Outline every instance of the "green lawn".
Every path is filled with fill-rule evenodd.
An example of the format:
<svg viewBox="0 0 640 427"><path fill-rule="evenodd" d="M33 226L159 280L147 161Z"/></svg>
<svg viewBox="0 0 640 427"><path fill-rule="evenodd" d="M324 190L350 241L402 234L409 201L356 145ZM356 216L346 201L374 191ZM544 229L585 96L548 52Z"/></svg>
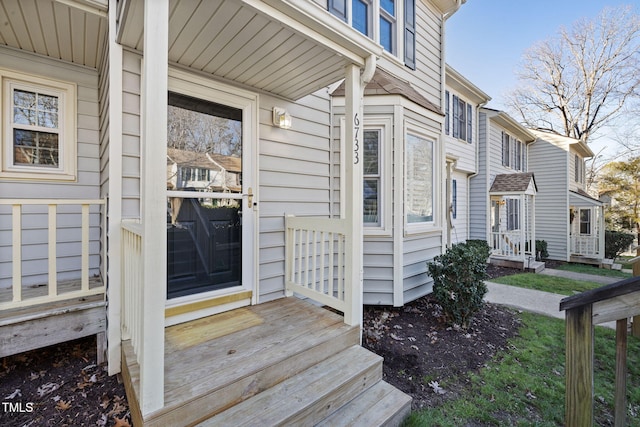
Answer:
<svg viewBox="0 0 640 427"><path fill-rule="evenodd" d="M558 270L572 271L573 272L582 273L618 278L622 279L631 277L631 274L616 270L602 269L595 266L590 265L569 263L557 267Z"/></svg>
<svg viewBox="0 0 640 427"><path fill-rule="evenodd" d="M548 276L542 274L528 273L522 273L513 275L501 277L489 280L492 282L514 286L525 288L538 290L565 295L570 295L603 286L604 285L595 282L579 281L560 277Z"/></svg>
<svg viewBox="0 0 640 427"><path fill-rule="evenodd" d="M525 312L521 314L522 324L519 336L510 341L508 351L498 354L482 369L463 378L451 378L440 383L445 392L448 386L463 383L463 390L441 406L413 412L404 426L500 426L504 425L523 426L562 426L564 417L565 381L564 373L565 355L565 321ZM615 331L596 326L595 351L595 396L594 403L595 425L612 425L615 367ZM626 426L640 427L640 341L630 336L628 352L628 415Z"/></svg>

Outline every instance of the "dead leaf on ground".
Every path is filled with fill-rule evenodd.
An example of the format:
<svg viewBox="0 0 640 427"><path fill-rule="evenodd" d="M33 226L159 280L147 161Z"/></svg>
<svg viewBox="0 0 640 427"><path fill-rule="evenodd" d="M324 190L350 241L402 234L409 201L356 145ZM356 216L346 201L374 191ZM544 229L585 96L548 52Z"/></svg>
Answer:
<svg viewBox="0 0 640 427"><path fill-rule="evenodd" d="M56 405L56 409L63 411L64 411L70 408L71 406L71 402L69 401L59 400Z"/></svg>
<svg viewBox="0 0 640 427"><path fill-rule="evenodd" d="M130 423L127 421L126 417L121 418L115 417L114 416L114 420L115 422L114 427L131 427Z"/></svg>

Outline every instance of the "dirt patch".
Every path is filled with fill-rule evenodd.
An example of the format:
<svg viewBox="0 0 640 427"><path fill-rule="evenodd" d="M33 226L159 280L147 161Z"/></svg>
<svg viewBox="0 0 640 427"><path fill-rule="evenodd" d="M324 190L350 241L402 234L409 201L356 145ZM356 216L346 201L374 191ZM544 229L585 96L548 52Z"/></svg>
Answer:
<svg viewBox="0 0 640 427"><path fill-rule="evenodd" d="M94 336L0 359L0 426L8 426L130 426L130 417L124 389L117 376L107 376L106 366L96 366L96 341Z"/></svg>
<svg viewBox="0 0 640 427"><path fill-rule="evenodd" d="M506 348L507 340L517 334L520 324L518 316L511 310L492 304L485 303L480 312L476 314L467 330L451 327L444 323L439 305L432 298L426 296L399 308L366 307L365 311L364 346L374 352L384 357L383 372L383 379L413 397L413 409L438 406L446 399L455 398L460 390L466 387L464 373L483 367L489 359L499 351Z"/></svg>

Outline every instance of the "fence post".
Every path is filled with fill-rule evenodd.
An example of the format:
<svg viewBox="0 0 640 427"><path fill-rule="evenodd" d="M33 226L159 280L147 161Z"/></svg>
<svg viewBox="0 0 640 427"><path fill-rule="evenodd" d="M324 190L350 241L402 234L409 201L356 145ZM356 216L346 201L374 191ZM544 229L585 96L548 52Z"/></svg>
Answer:
<svg viewBox="0 0 640 427"><path fill-rule="evenodd" d="M631 260L632 264L633 272L633 276L636 277L640 276L640 246L638 246L636 250L637 256ZM633 317L632 324L632 328L631 332L634 337L640 338L640 315Z"/></svg>
<svg viewBox="0 0 640 427"><path fill-rule="evenodd" d="M566 384L565 411L565 421L567 427L589 427L593 425L593 393L594 339L592 317L592 304L573 308L566 311Z"/></svg>
<svg viewBox="0 0 640 427"><path fill-rule="evenodd" d="M615 382L615 390L614 423L615 427L625 427L627 406L626 394L627 388L626 384L627 370L627 326L628 319L626 318L617 320L616 325L616 359Z"/></svg>

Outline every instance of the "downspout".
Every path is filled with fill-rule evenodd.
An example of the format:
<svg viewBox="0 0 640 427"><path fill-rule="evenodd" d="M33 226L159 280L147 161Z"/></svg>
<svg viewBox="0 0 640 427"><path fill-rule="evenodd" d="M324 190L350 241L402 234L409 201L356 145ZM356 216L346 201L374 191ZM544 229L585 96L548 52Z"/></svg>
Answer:
<svg viewBox="0 0 640 427"><path fill-rule="evenodd" d="M441 35L440 44L441 48L440 53L440 67L441 83L440 104L441 112L445 110L446 73L446 61L445 57L446 47L446 41L445 32L446 22L460 7L465 0L456 0L456 5L450 9L442 13L441 26ZM444 227L449 210L448 207L448 200L446 200L446 188L447 182L441 184L440 201L440 206L443 206L441 213L445 219L443 222ZM447 249L447 239L443 237L441 245L441 252L444 253ZM447 168L446 161L443 154L441 156L441 167ZM444 134L444 122L442 125L441 134ZM444 149L440 151L444 153Z"/></svg>
<svg viewBox="0 0 640 427"><path fill-rule="evenodd" d="M367 84L371 81L375 72L377 63L377 57L372 54L365 61L365 65L363 70L361 74L361 80L362 98L364 95L364 89Z"/></svg>

